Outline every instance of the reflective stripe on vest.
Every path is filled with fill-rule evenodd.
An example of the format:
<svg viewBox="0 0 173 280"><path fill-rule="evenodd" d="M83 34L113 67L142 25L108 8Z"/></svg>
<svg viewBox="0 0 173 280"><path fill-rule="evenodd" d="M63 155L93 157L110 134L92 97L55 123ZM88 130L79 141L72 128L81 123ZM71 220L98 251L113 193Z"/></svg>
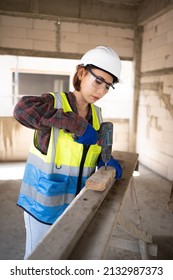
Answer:
<svg viewBox="0 0 173 280"><path fill-rule="evenodd" d="M61 129L56 129L52 128L49 143L47 155L43 155L37 148L37 131L34 136L34 142L31 148L27 161L23 180L21 190L18 201L18 205L22 207L37 219L44 223L52 224L63 212L75 197L77 183L79 172L79 168L83 150L83 145L74 142L71 133L66 133ZM84 187L86 179L94 172L98 157L101 151L100 145L91 145L87 154L84 166L82 178L82 187ZM67 112L72 110L64 93L58 94L51 93L54 97L54 108L63 108L63 111ZM91 104L93 121L93 126L97 131L100 127L101 117L100 110L95 106Z"/></svg>

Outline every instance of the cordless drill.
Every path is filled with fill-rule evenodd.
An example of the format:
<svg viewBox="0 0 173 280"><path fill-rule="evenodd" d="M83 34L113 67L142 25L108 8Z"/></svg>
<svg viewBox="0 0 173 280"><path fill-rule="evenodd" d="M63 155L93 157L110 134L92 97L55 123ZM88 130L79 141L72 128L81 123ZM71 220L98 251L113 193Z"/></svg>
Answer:
<svg viewBox="0 0 173 280"><path fill-rule="evenodd" d="M100 128L98 132L98 139L97 144L102 147L101 156L102 159L105 164L105 169L107 169L107 164L108 162L111 158L112 149L113 139L113 124L110 122L102 122Z"/></svg>

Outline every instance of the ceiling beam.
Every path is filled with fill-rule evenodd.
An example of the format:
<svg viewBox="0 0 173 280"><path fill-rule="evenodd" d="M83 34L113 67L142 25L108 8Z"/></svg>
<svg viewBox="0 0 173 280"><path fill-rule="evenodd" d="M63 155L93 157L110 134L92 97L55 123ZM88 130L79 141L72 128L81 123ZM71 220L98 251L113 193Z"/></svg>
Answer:
<svg viewBox="0 0 173 280"><path fill-rule="evenodd" d="M149 0L143 0L143 1L138 9L138 14L137 21L138 25L143 25L149 21L153 20L159 16L160 16L173 8L173 0L153 0L147 1Z"/></svg>

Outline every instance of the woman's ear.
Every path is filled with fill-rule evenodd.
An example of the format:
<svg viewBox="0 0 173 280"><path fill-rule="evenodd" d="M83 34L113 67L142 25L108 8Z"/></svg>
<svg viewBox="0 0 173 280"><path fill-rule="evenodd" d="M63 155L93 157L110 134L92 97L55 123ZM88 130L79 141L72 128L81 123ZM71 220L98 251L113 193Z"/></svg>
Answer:
<svg viewBox="0 0 173 280"><path fill-rule="evenodd" d="M86 75L86 69L83 67L79 69L78 72L78 77L81 82L82 78Z"/></svg>

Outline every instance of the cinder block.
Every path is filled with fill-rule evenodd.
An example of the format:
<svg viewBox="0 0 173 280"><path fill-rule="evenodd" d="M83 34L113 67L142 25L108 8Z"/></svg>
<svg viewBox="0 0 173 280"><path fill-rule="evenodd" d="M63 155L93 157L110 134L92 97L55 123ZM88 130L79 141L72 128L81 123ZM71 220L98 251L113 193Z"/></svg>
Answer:
<svg viewBox="0 0 173 280"><path fill-rule="evenodd" d="M151 50L152 48L154 49L160 46L164 45L167 39L167 35L168 34L165 33L161 34L152 38L151 43Z"/></svg>
<svg viewBox="0 0 173 280"><path fill-rule="evenodd" d="M79 25L78 23L66 22L61 22L61 32L70 32L75 33L79 32Z"/></svg>
<svg viewBox="0 0 173 280"><path fill-rule="evenodd" d="M33 20L33 25L34 29L39 29L46 30L55 31L56 29L56 21L52 20L36 19Z"/></svg>
<svg viewBox="0 0 173 280"><path fill-rule="evenodd" d="M0 32L1 38L4 37L22 38L26 38L26 28L15 27L11 26L0 26Z"/></svg>
<svg viewBox="0 0 173 280"><path fill-rule="evenodd" d="M145 40L144 42L143 40L142 49L142 56L144 56L145 52L149 50L150 50L150 41Z"/></svg>
<svg viewBox="0 0 173 280"><path fill-rule="evenodd" d="M72 43L65 43L61 41L60 44L60 50L61 52L76 53L78 52L78 44L76 42Z"/></svg>
<svg viewBox="0 0 173 280"><path fill-rule="evenodd" d="M33 19L22 17L18 17L10 16L2 15L0 16L1 18L1 25L10 26L15 26L28 28L32 28L33 26Z"/></svg>
<svg viewBox="0 0 173 280"><path fill-rule="evenodd" d="M10 38L6 38L8 37L2 39L2 47L14 48L21 49L33 49L33 40L27 39Z"/></svg>
<svg viewBox="0 0 173 280"><path fill-rule="evenodd" d="M159 69L162 69L165 62L165 59L163 58L155 58L157 59L153 59L149 61L148 62L148 69L146 70L151 71Z"/></svg>
<svg viewBox="0 0 173 280"><path fill-rule="evenodd" d="M77 34L77 41L78 43L82 42L84 44L88 44L89 42L88 34L78 33Z"/></svg>
<svg viewBox="0 0 173 280"><path fill-rule="evenodd" d="M56 42L51 41L35 40L34 41L33 45L34 44L33 48L34 50L47 51L56 51Z"/></svg>
<svg viewBox="0 0 173 280"><path fill-rule="evenodd" d="M35 40L35 39L49 41L56 41L56 32L54 31L43 30L37 29L28 29L27 32L27 38Z"/></svg>
<svg viewBox="0 0 173 280"><path fill-rule="evenodd" d="M172 9L166 13L164 13L161 17L161 22L164 22L170 19L173 19L173 10Z"/></svg>
<svg viewBox="0 0 173 280"><path fill-rule="evenodd" d="M173 18L171 18L167 20L163 22L162 22L158 25L157 32L158 36L160 34L166 33L171 30L172 30L173 24Z"/></svg>
<svg viewBox="0 0 173 280"><path fill-rule="evenodd" d="M153 36L156 36L156 32L154 28L147 30L143 33L143 43L148 42L151 38L152 40Z"/></svg>
<svg viewBox="0 0 173 280"><path fill-rule="evenodd" d="M85 33L91 34L95 34L95 36L106 36L107 34L107 26L100 25L96 25L92 24L94 25L86 25L86 28L84 28L84 25L80 26L79 27L80 32L81 32L85 30Z"/></svg>
<svg viewBox="0 0 173 280"><path fill-rule="evenodd" d="M65 43L69 43L67 42L71 43L76 42L77 44L79 37L78 33L64 32L62 33L61 34L61 40Z"/></svg>
<svg viewBox="0 0 173 280"><path fill-rule="evenodd" d="M81 54L83 54L89 50L96 47L96 45L91 43L92 42L89 42L85 44L84 45L82 41L78 43L78 51L77 52Z"/></svg>
<svg viewBox="0 0 173 280"><path fill-rule="evenodd" d="M126 47L125 49L125 47L117 46L115 42L115 49L119 55L121 58L121 56L126 58L129 59L133 59L133 46L132 48L128 47L130 48Z"/></svg>
<svg viewBox="0 0 173 280"><path fill-rule="evenodd" d="M88 24L79 24L79 32L82 33L87 34L91 33L90 30L92 30L92 26L94 25Z"/></svg>
<svg viewBox="0 0 173 280"><path fill-rule="evenodd" d="M155 51L155 57L164 57L169 53L168 44L166 44L164 45L159 47L152 51Z"/></svg>
<svg viewBox="0 0 173 280"><path fill-rule="evenodd" d="M102 37L104 36L97 35L96 37L96 34L89 34L88 37L89 42L93 42L91 43L98 45L103 45L103 43L102 43L104 38Z"/></svg>
<svg viewBox="0 0 173 280"><path fill-rule="evenodd" d="M134 39L134 29L127 28L123 28L108 26L107 29L107 35L110 36L114 36L122 38L127 38Z"/></svg>
<svg viewBox="0 0 173 280"><path fill-rule="evenodd" d="M96 45L109 45L110 47L113 46L111 47L115 46L115 38L113 37L104 37L100 35L89 34L88 37L88 41L91 42Z"/></svg>
<svg viewBox="0 0 173 280"><path fill-rule="evenodd" d="M116 45L119 47L130 48L128 49L133 49L134 43L135 42L131 39L123 38L115 38Z"/></svg>
<svg viewBox="0 0 173 280"><path fill-rule="evenodd" d="M155 28L155 24L156 25L154 21L151 21L147 22L144 26L144 32L146 32L150 30Z"/></svg>

